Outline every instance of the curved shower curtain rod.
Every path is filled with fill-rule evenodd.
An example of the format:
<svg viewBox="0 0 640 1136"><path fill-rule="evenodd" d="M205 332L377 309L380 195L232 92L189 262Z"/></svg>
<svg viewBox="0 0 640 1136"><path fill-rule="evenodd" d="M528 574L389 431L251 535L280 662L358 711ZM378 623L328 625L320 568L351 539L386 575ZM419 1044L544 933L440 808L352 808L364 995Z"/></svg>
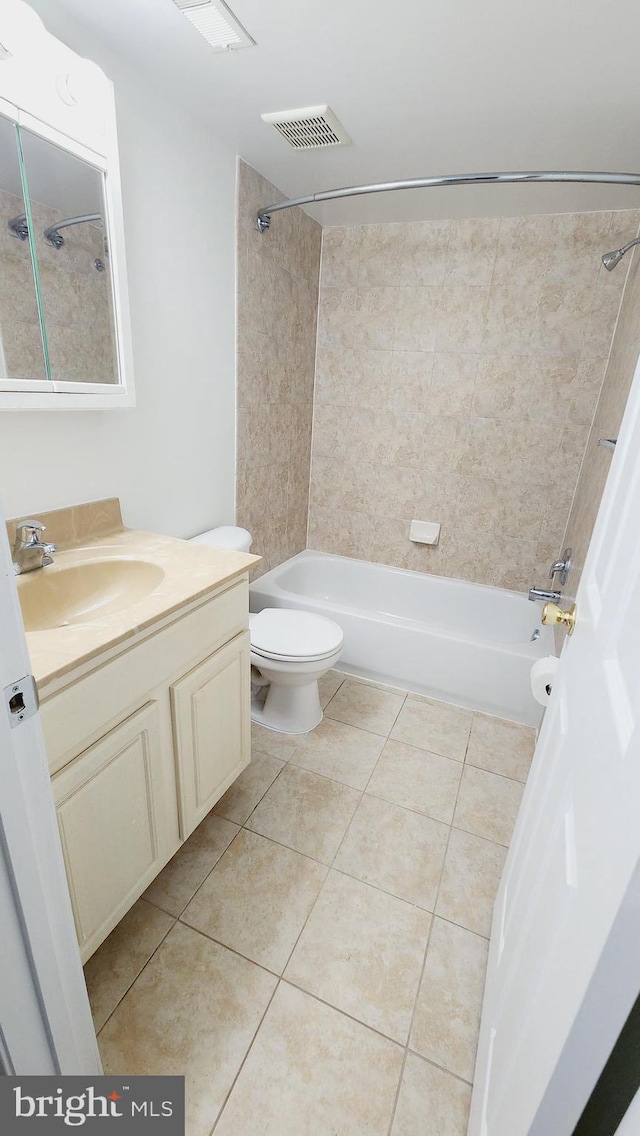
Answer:
<svg viewBox="0 0 640 1136"><path fill-rule="evenodd" d="M501 172L447 175L346 187L316 193L271 204L257 212L256 227L261 234L269 228L272 214L285 209L346 197L399 190L470 184L519 183L534 182L615 184L640 186L640 173L587 172L577 171L527 171L523 172Z"/></svg>

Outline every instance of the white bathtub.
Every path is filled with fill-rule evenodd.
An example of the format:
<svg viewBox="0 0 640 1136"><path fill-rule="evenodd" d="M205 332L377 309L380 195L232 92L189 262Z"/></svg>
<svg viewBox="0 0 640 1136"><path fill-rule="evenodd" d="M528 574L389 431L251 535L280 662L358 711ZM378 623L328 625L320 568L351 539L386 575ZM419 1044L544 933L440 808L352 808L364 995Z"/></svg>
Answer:
<svg viewBox="0 0 640 1136"><path fill-rule="evenodd" d="M535 659L554 652L552 631L540 625L540 607L519 593L307 550L260 577L251 587L251 610L256 612L270 606L300 608L331 617L344 629L344 650L338 667L343 671L421 693L526 724L539 725L542 711L531 695L529 677Z"/></svg>

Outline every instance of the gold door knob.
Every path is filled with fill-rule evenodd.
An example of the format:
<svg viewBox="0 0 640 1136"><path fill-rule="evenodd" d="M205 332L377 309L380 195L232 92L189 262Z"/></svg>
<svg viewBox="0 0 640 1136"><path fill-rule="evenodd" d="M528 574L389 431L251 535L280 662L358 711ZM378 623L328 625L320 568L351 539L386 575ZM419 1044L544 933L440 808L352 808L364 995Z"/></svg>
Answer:
<svg viewBox="0 0 640 1136"><path fill-rule="evenodd" d="M542 613L542 623L545 625L563 625L568 635L572 635L575 628L577 613L577 605L574 603L568 611L563 610L556 604L552 602L545 604Z"/></svg>

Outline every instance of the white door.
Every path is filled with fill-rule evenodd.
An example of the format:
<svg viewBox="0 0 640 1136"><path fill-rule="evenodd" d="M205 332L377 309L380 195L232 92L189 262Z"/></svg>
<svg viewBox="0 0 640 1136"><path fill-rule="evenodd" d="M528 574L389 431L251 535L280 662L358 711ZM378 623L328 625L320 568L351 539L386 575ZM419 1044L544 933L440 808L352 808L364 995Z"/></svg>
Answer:
<svg viewBox="0 0 640 1136"><path fill-rule="evenodd" d="M570 1136L640 988L640 372L638 368L577 597L578 613L575 633L565 646L551 703L546 715L496 904L469 1136Z"/></svg>
<svg viewBox="0 0 640 1136"><path fill-rule="evenodd" d="M101 1069L71 912L39 715L21 717L19 694L13 701L13 714L8 703L15 685L31 672L3 516L0 509L0 956L0 1074L98 1074Z"/></svg>

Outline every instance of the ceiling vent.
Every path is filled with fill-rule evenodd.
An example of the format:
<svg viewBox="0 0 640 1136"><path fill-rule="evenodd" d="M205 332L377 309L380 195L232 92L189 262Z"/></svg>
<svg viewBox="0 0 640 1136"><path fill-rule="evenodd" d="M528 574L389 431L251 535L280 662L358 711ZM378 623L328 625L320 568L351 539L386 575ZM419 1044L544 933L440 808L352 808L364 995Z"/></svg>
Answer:
<svg viewBox="0 0 640 1136"><path fill-rule="evenodd" d="M327 147L348 144L352 141L332 111L326 104L292 110L262 114L262 120L271 125L295 150Z"/></svg>
<svg viewBox="0 0 640 1136"><path fill-rule="evenodd" d="M242 26L227 6L222 0L173 0L175 5L200 33L214 50L219 52L236 50L246 47L253 46L255 42Z"/></svg>

